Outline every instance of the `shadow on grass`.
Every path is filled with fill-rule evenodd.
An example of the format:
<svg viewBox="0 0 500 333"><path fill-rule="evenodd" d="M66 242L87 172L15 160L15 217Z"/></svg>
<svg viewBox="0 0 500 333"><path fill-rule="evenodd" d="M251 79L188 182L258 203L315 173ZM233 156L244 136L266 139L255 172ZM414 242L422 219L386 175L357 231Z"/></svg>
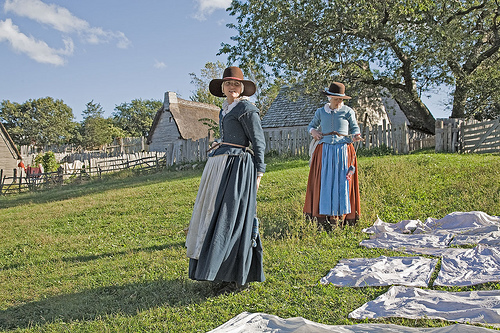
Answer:
<svg viewBox="0 0 500 333"><path fill-rule="evenodd" d="M187 179L200 176L202 171L198 170L174 171L168 171L164 170L156 173L140 174L128 171L120 172L113 174L106 175L101 179L95 179L82 183L74 183L56 187L45 190L40 190L19 194L13 194L4 196L0 196L0 207L4 208L8 208L30 204L39 204L70 199L92 194L101 193L113 189L132 188L142 186L146 184L153 184L177 180Z"/></svg>
<svg viewBox="0 0 500 333"><path fill-rule="evenodd" d="M114 257L128 255L131 253L146 252L151 252L160 251L174 247L184 247L185 242L177 242L172 244L156 245L144 248L128 249L123 251L113 252L108 252L99 254L78 256L71 257L55 258L43 261L43 263L47 263L60 261L74 263L80 263L103 259L104 258ZM27 264L11 264L0 267L1 270L18 269L26 265ZM33 262L33 261L28 264L31 265L38 265L43 264L40 262Z"/></svg>
<svg viewBox="0 0 500 333"><path fill-rule="evenodd" d="M107 316L119 315L126 316L135 316L140 312L148 309L165 306L182 306L201 303L208 297L214 296L214 292L209 282L202 282L185 279L177 279L167 281L163 280L141 283L137 283L120 286L111 286L93 289L74 294L51 297L0 311L0 329L5 330L20 328L21 329L58 322L86 321L105 318Z"/></svg>

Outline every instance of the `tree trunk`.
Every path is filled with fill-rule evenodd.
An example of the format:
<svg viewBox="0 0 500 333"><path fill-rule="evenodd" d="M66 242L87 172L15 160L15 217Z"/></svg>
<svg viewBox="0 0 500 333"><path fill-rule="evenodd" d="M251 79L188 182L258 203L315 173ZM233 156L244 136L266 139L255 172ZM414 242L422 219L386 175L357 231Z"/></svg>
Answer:
<svg viewBox="0 0 500 333"><path fill-rule="evenodd" d="M430 134L435 134L435 119L426 106L417 95L411 94L406 91L399 90L397 94L394 94L396 100L399 106L405 115L409 122L409 128L421 131Z"/></svg>
<svg viewBox="0 0 500 333"><path fill-rule="evenodd" d="M450 118L465 118L465 108L467 97L467 88L463 85L459 83L462 81L457 81L457 82L454 93L452 113Z"/></svg>

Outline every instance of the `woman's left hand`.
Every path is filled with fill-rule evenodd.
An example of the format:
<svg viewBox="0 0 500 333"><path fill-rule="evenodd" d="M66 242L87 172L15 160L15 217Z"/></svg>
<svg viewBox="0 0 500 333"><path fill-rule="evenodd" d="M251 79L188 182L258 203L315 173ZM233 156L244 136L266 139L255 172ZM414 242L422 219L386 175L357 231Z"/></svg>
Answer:
<svg viewBox="0 0 500 333"><path fill-rule="evenodd" d="M353 137L353 141L355 142L360 141L364 141L364 140L361 136L361 134L357 134Z"/></svg>
<svg viewBox="0 0 500 333"><path fill-rule="evenodd" d="M257 176L257 191L259 188L262 176Z"/></svg>

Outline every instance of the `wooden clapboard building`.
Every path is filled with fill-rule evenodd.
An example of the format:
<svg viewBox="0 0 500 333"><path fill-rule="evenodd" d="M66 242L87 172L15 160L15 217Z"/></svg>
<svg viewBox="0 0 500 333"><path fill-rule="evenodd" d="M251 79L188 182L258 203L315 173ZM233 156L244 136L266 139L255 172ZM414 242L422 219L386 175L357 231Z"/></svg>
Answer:
<svg viewBox="0 0 500 333"><path fill-rule="evenodd" d="M12 177L14 174L14 169L18 168L18 165L22 158L18 150L7 131L1 122L0 124L0 168L2 177Z"/></svg>

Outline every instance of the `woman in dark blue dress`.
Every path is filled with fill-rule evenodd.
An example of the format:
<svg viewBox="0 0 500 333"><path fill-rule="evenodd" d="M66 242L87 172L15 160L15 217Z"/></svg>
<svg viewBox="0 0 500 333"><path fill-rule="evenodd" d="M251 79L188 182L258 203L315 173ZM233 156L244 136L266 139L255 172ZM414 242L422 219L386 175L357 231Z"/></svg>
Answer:
<svg viewBox="0 0 500 333"><path fill-rule="evenodd" d="M263 252L260 238L252 235L256 218L256 193L266 166L264 162L265 141L258 109L247 98L256 92L256 85L251 81L244 79L241 69L237 67L229 67L224 70L223 79L215 79L210 82L209 89L212 94L219 97L226 97L219 115L221 139L207 162L202 176L189 227L186 241L187 255L190 259L189 266L189 277L195 280L219 282L222 291L234 291L243 289L250 282L264 282L263 263Z"/></svg>

